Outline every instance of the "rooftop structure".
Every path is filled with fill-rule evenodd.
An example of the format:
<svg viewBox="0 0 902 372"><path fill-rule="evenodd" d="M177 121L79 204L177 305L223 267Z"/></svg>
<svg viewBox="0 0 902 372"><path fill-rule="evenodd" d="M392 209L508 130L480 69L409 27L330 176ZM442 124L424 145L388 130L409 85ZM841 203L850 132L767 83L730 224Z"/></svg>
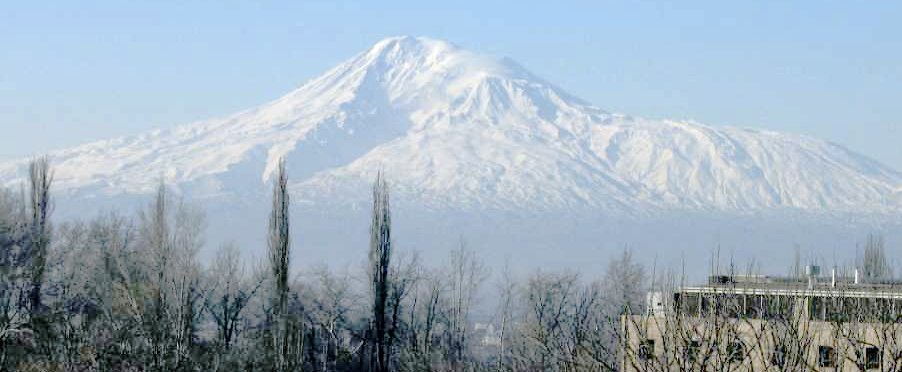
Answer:
<svg viewBox="0 0 902 372"><path fill-rule="evenodd" d="M797 370L832 371L841 368L856 370L902 370L902 281L872 277L855 270L849 275L841 275L834 269L824 276L817 266L810 266L799 276L735 275L711 275L705 284L677 288L669 297L660 292L649 294L646 315L625 315L622 319L625 338L622 369L626 371L651 370Z"/></svg>
<svg viewBox="0 0 902 372"><path fill-rule="evenodd" d="M764 318L799 315L821 320L849 317L853 308L859 320L895 319L902 316L902 281L886 279L863 278L857 270L850 276L838 276L835 269L827 276L820 276L818 266L809 266L804 277L791 277L756 275L712 275L705 285L682 287L673 294L672 306L685 315L698 315L718 311L734 317Z"/></svg>
<svg viewBox="0 0 902 372"><path fill-rule="evenodd" d="M780 295L784 294L814 296L830 296L841 295L846 297L853 296L888 298L902 298L902 281L895 279L879 279L873 278L865 279L856 270L852 276L838 276L835 269L827 276L812 274L802 277L755 275L711 275L705 285L682 287L679 292L690 293L731 293L740 294L747 293ZM819 269L808 269L817 272Z"/></svg>

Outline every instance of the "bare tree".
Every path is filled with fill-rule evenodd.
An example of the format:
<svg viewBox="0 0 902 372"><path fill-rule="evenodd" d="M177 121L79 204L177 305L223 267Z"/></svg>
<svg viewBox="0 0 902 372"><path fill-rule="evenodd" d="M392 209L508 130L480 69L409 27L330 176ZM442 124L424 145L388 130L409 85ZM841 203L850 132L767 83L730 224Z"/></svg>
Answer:
<svg viewBox="0 0 902 372"><path fill-rule="evenodd" d="M174 335L176 346L176 360L178 368L184 368L183 364L191 361L190 352L194 345L196 337L196 324L198 319L202 314L202 301L203 293L200 282L200 269L195 257L203 244L203 230L205 226L205 217L201 210L193 206L181 202L176 210L173 242L176 260L172 267L178 271L174 274L170 285L176 300L173 312L177 327Z"/></svg>
<svg viewBox="0 0 902 372"><path fill-rule="evenodd" d="M405 326L406 337L402 339L403 343L398 351L399 357L398 370L411 371L430 369L435 369L444 364L443 358L447 356L446 350L442 347L445 340L443 322L447 317L447 275L440 269L422 266L414 257L407 266L408 270L395 269L397 281L402 283L407 282L406 289L409 298L406 305L407 319Z"/></svg>
<svg viewBox="0 0 902 372"><path fill-rule="evenodd" d="M478 257L471 251L467 249L465 242L461 239L458 249L452 251L450 258L449 277L450 289L452 297L449 306L449 351L452 367L456 368L459 364L467 361L469 347L468 342L468 333L470 321L470 311L480 288L491 272Z"/></svg>
<svg viewBox="0 0 902 372"><path fill-rule="evenodd" d="M562 343L567 322L571 317L570 311L574 303L574 298L579 289L579 275L573 272L545 273L538 271L529 278L525 288L524 305L526 309L519 334L521 338L515 348L512 366L513 370L538 370L553 371L560 370Z"/></svg>
<svg viewBox="0 0 902 372"><path fill-rule="evenodd" d="M89 334L91 338L88 344L98 352L93 358L99 370L114 370L127 369L131 366L150 364L144 362L145 354L146 320L151 320L143 305L151 298L134 289L149 287L146 252L143 244L134 244L134 226L126 219L113 213L96 219L89 224L85 250L75 249L70 245L64 254L71 255L72 265L63 271L76 270L87 270L81 275L87 275L94 279L84 289L84 294L70 293L70 298L74 300L80 297L91 298L96 307L97 322ZM93 257L94 265L84 265L85 261L92 261L89 257ZM120 354L128 358L103 357L103 355L116 356Z"/></svg>
<svg viewBox="0 0 902 372"><path fill-rule="evenodd" d="M282 371L288 370L291 366L299 364L293 356L301 356L300 350L295 350L292 340L294 324L290 320L289 307L289 272L291 257L290 214L290 200L285 160L280 159L277 173L273 183L272 208L269 219L268 242L268 252L271 286L272 337L273 351L277 370Z"/></svg>
<svg viewBox="0 0 902 372"><path fill-rule="evenodd" d="M632 311L641 311L645 295L646 279L644 267L633 259L631 251L625 250L612 258L602 280L584 281L577 272L536 272L528 280L523 289L524 293L517 306L522 308L523 313L519 316L508 308L514 307L509 302L516 287L508 278L502 287L504 314L502 318L502 334L498 369L508 370L583 371L620 371L623 339L622 319L629 319Z"/></svg>
<svg viewBox="0 0 902 372"><path fill-rule="evenodd" d="M147 210L143 211L141 215L141 238L147 250L150 270L147 276L152 280L154 289L150 303L149 322L146 322L151 350L152 366L162 369L165 363L167 343L171 324L168 320L167 308L171 301L167 290L171 272L169 265L170 261L173 257L168 216L169 212L169 200L165 184L161 180L156 192L155 198Z"/></svg>
<svg viewBox="0 0 902 372"><path fill-rule="evenodd" d="M884 240L882 236L872 234L868 236L865 246L862 259L860 265L863 271L864 279L870 281L877 281L887 279L892 274L886 257Z"/></svg>
<svg viewBox="0 0 902 372"><path fill-rule="evenodd" d="M315 351L319 359L314 365L323 371L337 370L339 354L347 355L352 353L350 332L346 332L351 327L349 314L356 303L350 276L346 273L336 274L323 267L314 271L316 286L311 292L313 308L311 316L318 329L320 346Z"/></svg>
<svg viewBox="0 0 902 372"><path fill-rule="evenodd" d="M28 326L28 312L25 305L29 281L27 269L28 237L26 204L24 196L5 189L0 189L0 369L6 368L13 339L31 332Z"/></svg>
<svg viewBox="0 0 902 372"><path fill-rule="evenodd" d="M371 353L370 363L373 370L380 372L386 372L390 371L389 360L388 309L391 285L391 279L390 275L392 251L391 228L391 218L388 185L381 171L377 175L373 187L373 207L370 233L369 268L369 274L373 304L372 308Z"/></svg>
<svg viewBox="0 0 902 372"><path fill-rule="evenodd" d="M30 251L31 267L31 286L28 297L31 313L35 314L41 309L41 290L46 269L47 252L50 241L50 233L49 216L51 209L50 187L53 181L53 176L48 157L42 157L32 161L29 165L29 179L30 233L31 247Z"/></svg>
<svg viewBox="0 0 902 372"><path fill-rule="evenodd" d="M428 358L431 354L438 325L445 312L445 294L447 287L444 276L437 273L433 273L426 276L424 281L425 285L425 303L423 307L423 327L420 347L424 355Z"/></svg>
<svg viewBox="0 0 902 372"><path fill-rule="evenodd" d="M204 300L204 306L217 326L218 341L226 352L230 350L235 339L242 330L242 314L260 286L260 282L250 283L245 274L245 267L241 263L240 253L234 244L225 244L219 249L210 273L211 287L206 293Z"/></svg>
<svg viewBox="0 0 902 372"><path fill-rule="evenodd" d="M603 292L613 316L618 316L627 311L634 313L641 313L647 288L645 287L646 277L644 266L633 258L633 251L626 246L620 254L609 261L603 281L604 285Z"/></svg>
<svg viewBox="0 0 902 372"><path fill-rule="evenodd" d="M510 324L513 317L514 305L516 298L517 284L514 279L509 267L505 263L504 271L502 272L500 281L497 288L500 298L498 311L500 319L499 338L499 346L497 359L497 370L501 372L508 361L506 349L509 333Z"/></svg>
<svg viewBox="0 0 902 372"><path fill-rule="evenodd" d="M151 348L152 365L156 368L173 368L185 362L194 338L195 323L199 314L199 273L195 256L203 243L202 236L204 217L201 211L182 202L174 203L164 183L160 182L154 199L148 208L140 214L139 232L147 263L144 275L151 284L152 290L149 298L144 301L150 305L144 310L149 310L143 322L146 328Z"/></svg>

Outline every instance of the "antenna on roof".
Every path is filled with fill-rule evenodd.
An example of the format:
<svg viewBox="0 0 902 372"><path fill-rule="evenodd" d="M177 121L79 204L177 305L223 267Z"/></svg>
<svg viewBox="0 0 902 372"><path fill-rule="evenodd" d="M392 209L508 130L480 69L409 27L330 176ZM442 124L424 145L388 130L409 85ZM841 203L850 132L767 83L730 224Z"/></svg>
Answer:
<svg viewBox="0 0 902 372"><path fill-rule="evenodd" d="M837 272L836 266L834 266L831 271L831 288L835 288L836 286L836 270Z"/></svg>
<svg viewBox="0 0 902 372"><path fill-rule="evenodd" d="M808 279L808 285L809 289L813 289L817 281L817 277L820 273L820 266L814 265L807 265L806 268L806 275Z"/></svg>

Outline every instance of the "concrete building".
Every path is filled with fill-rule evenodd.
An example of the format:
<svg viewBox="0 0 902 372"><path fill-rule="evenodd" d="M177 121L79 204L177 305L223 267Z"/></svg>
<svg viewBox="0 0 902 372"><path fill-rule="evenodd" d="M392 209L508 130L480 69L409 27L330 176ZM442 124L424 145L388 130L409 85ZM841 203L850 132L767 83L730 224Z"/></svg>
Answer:
<svg viewBox="0 0 902 372"><path fill-rule="evenodd" d="M650 294L647 314L622 316L622 365L624 371L647 370L671 371L702 370L733 371L788 371L797 370L820 371L902 371L902 282L861 278L857 271L848 276L839 276L835 270L824 276L816 266L807 268L805 276L799 278L741 275L714 275L704 285L678 288L663 296L661 292Z"/></svg>

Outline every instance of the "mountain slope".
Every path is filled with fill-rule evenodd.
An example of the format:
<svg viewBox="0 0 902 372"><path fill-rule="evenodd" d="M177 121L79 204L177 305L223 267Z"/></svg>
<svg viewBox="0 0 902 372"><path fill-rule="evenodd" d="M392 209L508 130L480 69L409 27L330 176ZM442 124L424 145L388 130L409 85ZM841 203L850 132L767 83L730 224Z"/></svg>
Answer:
<svg viewBox="0 0 902 372"><path fill-rule="evenodd" d="M288 158L294 192L307 203L352 204L368 199L367 186L379 168L387 171L401 200L433 209L554 210L596 210L600 213L656 214L669 210L743 212L794 210L815 213L899 214L902 203L902 174L835 144L801 136L746 129L712 127L692 122L642 119L607 113L540 79L512 61L476 54L442 41L424 38L401 37L386 39L274 102L221 119L205 121L137 136L97 142L51 154L57 170L57 189L73 198L146 193L154 187L160 177L194 198L224 200L261 198L278 158ZM23 175L24 161L0 164L0 183L13 184Z"/></svg>

